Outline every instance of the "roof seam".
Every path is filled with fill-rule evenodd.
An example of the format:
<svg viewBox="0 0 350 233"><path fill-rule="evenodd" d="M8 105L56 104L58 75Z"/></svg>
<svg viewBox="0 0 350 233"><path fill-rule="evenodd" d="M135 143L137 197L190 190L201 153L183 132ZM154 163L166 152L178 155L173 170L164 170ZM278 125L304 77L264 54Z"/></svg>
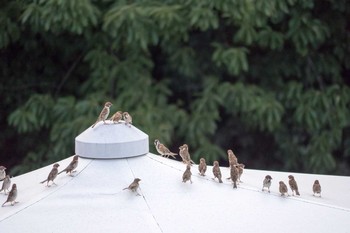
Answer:
<svg viewBox="0 0 350 233"><path fill-rule="evenodd" d="M23 211L37 203L45 199L53 194L58 191L73 180L75 177L79 176L79 174L89 166L93 161L92 159L83 169L78 172L76 176L72 177L70 180L63 184L59 186L57 186L57 188L46 195L42 197L28 205L23 208L22 208L17 211L12 213L2 219L0 219L0 223L1 222Z"/></svg>
<svg viewBox="0 0 350 233"><path fill-rule="evenodd" d="M148 202L143 194L141 187L139 185L139 188L141 191L142 196L146 205L150 212L152 216L160 231L160 232L164 232L163 231L161 227L154 214L153 213L152 209L151 209L149 204L148 203ZM128 165L132 174L135 180L135 178L136 178L134 173L129 163L129 159L127 158L126 158Z"/></svg>

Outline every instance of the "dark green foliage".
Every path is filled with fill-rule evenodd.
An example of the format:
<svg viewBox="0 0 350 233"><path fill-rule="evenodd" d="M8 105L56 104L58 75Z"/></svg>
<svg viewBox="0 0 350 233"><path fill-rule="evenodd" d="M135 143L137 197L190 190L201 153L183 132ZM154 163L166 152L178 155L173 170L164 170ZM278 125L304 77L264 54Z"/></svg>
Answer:
<svg viewBox="0 0 350 233"><path fill-rule="evenodd" d="M2 103L0 122L3 129L0 146L2 152L0 164L10 167L13 174L22 173L74 154L74 138L95 121L105 101L113 102L112 113L118 110L127 111L132 114L135 126L149 134L151 152L156 152L152 141L157 137L174 151L178 151L178 146L187 143L194 161L204 156L210 164L214 160L220 160L225 165L227 149L232 149L247 168L269 169L350 175L350 90L349 86L350 62L350 36L348 19L350 7L346 0L272 0L268 1L222 0L113 1L73 0L4 0L0 12L0 73L3 81L0 86Z"/></svg>

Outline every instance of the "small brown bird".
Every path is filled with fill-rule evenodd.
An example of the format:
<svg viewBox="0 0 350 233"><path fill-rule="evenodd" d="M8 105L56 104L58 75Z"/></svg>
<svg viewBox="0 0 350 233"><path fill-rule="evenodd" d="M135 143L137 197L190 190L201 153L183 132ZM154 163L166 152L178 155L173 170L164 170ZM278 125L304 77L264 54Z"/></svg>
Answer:
<svg viewBox="0 0 350 233"><path fill-rule="evenodd" d="M272 181L272 177L270 175L266 175L264 181L263 179L263 184L262 191L264 191L264 188L267 188L269 193L270 193L270 188Z"/></svg>
<svg viewBox="0 0 350 233"><path fill-rule="evenodd" d="M123 118L125 122L125 125L129 126L130 128L132 123L132 118L130 114L128 112L124 112L123 114Z"/></svg>
<svg viewBox="0 0 350 233"><path fill-rule="evenodd" d="M227 149L227 153L230 166L232 164L237 164L238 162L238 160L236 156L230 148L228 151Z"/></svg>
<svg viewBox="0 0 350 233"><path fill-rule="evenodd" d="M313 195L316 196L316 194L319 194L319 197L321 197L321 186L319 182L319 180L315 180L313 186Z"/></svg>
<svg viewBox="0 0 350 233"><path fill-rule="evenodd" d="M233 183L233 188L236 188L237 190L237 183L239 175L239 169L237 168L237 164L234 164L234 161L230 166L230 173L231 179Z"/></svg>
<svg viewBox="0 0 350 233"><path fill-rule="evenodd" d="M105 121L107 118L110 112L110 108L112 105L112 103L108 102L106 102L104 106L104 107L100 113L100 114L95 123L93 124L91 128L95 128L94 127L98 122L103 121L105 125L106 124Z"/></svg>
<svg viewBox="0 0 350 233"><path fill-rule="evenodd" d="M154 144L158 153L162 156L168 158L170 157L168 156L172 156L175 159L177 154L170 151L164 144L160 143L161 142L157 139L155 139Z"/></svg>
<svg viewBox="0 0 350 233"><path fill-rule="evenodd" d="M243 163L239 163L241 164L237 164L238 174L238 182L242 183L241 179L240 179L243 173L245 166Z"/></svg>
<svg viewBox="0 0 350 233"><path fill-rule="evenodd" d="M191 160L190 155L188 148L188 145L187 144L183 144L183 145L179 147L179 155L181 156L183 163L187 164L191 163L193 164L195 163Z"/></svg>
<svg viewBox="0 0 350 233"><path fill-rule="evenodd" d="M279 191L281 194L281 196L284 196L286 194L288 196L289 196L288 191L287 185L282 181L279 181Z"/></svg>
<svg viewBox="0 0 350 233"><path fill-rule="evenodd" d="M1 182L4 178L5 180L6 174L6 170L5 172L6 168L7 167L1 166L0 167L0 180Z"/></svg>
<svg viewBox="0 0 350 233"><path fill-rule="evenodd" d="M111 118L109 120L113 121L114 124L115 122L115 124L120 122L121 119L122 121L123 116L121 111L117 111L117 112L113 114Z"/></svg>
<svg viewBox="0 0 350 233"><path fill-rule="evenodd" d="M6 175L5 179L3 181L2 187L0 191L0 192L3 191L4 191L5 195L7 195L6 193L6 189L8 192L11 185L11 183L10 176L8 175Z"/></svg>
<svg viewBox="0 0 350 233"><path fill-rule="evenodd" d="M14 185L13 183L12 188L8 196L6 201L2 204L2 208L7 202L10 202L12 206L16 203L17 203L19 202L16 202L17 194L17 187L15 183Z"/></svg>
<svg viewBox="0 0 350 233"><path fill-rule="evenodd" d="M183 174L182 179L185 184L187 181L191 181L190 182L192 185L191 175L192 177L191 169L191 165L189 164L187 164L185 172Z"/></svg>
<svg viewBox="0 0 350 233"><path fill-rule="evenodd" d="M300 196L300 194L298 190L298 186L296 180L295 182L294 176L290 175L288 176L289 180L289 184L292 191L292 195L294 196L294 192L295 190L295 194L299 196Z"/></svg>
<svg viewBox="0 0 350 233"><path fill-rule="evenodd" d="M219 182L219 183L223 183L222 178L221 169L220 171L219 163L218 161L214 161L213 164L212 173L213 171L214 178L212 179L218 178Z"/></svg>
<svg viewBox="0 0 350 233"><path fill-rule="evenodd" d="M49 187L49 185L48 185L51 180L53 185L54 184L57 185L54 183L54 179L57 177L58 171L58 167L61 166L57 163L56 162L53 166L53 167L49 174L47 179L39 183L42 183L47 182L47 187Z"/></svg>
<svg viewBox="0 0 350 233"><path fill-rule="evenodd" d="M78 155L74 155L76 156L73 156L73 159L67 167L63 170L58 173L59 174L61 174L63 172L69 173L70 176L72 176L72 173L76 172L75 169L77 168L78 164L78 160L79 156Z"/></svg>
<svg viewBox="0 0 350 233"><path fill-rule="evenodd" d="M201 176L205 176L205 173L207 169L206 160L204 158L200 158L200 162L198 166L198 170L199 170Z"/></svg>
<svg viewBox="0 0 350 233"><path fill-rule="evenodd" d="M133 182L127 187L122 190L124 190L128 189L132 191L132 192L136 192L139 197L140 195L137 191L137 190L139 187L139 181L141 181L141 179L137 178L135 178Z"/></svg>

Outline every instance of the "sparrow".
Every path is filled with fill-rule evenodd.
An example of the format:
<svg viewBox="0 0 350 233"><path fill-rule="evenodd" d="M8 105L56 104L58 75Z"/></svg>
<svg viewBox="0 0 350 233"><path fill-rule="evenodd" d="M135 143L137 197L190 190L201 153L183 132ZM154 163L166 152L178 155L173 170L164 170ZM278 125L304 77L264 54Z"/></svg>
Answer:
<svg viewBox="0 0 350 233"><path fill-rule="evenodd" d="M237 190L237 183L239 176L239 171L236 164L234 164L234 161L230 166L230 173L231 179L233 182L233 188L236 188Z"/></svg>
<svg viewBox="0 0 350 233"><path fill-rule="evenodd" d="M263 179L263 184L262 191L264 191L264 188L267 188L269 193L270 193L270 188L272 181L271 182L272 178L270 175L266 175L264 181Z"/></svg>
<svg viewBox="0 0 350 233"><path fill-rule="evenodd" d="M192 184L191 175L192 175L191 170L191 165L189 162L186 167L186 169L184 173L183 174L182 178L184 183L187 183L185 182L190 181L191 185Z"/></svg>
<svg viewBox="0 0 350 233"><path fill-rule="evenodd" d="M123 114L121 111L117 111L117 112L113 114L111 118L109 120L113 121L113 123L119 123L120 119L121 121L123 117L122 113Z"/></svg>
<svg viewBox="0 0 350 233"><path fill-rule="evenodd" d="M125 122L125 125L129 126L130 128L132 123L132 118L130 114L128 112L124 112L123 114L123 118Z"/></svg>
<svg viewBox="0 0 350 233"><path fill-rule="evenodd" d="M110 108L112 105L112 103L108 102L106 102L104 106L104 107L100 113L100 114L96 121L92 126L91 128L95 128L94 127L98 122L103 121L105 125L105 120L106 120L110 112Z"/></svg>
<svg viewBox="0 0 350 233"><path fill-rule="evenodd" d="M292 195L294 196L294 192L295 190L295 194L299 196L300 196L300 194L298 190L298 186L296 180L295 182L294 176L290 175L288 176L289 180L289 184L292 191Z"/></svg>
<svg viewBox="0 0 350 233"><path fill-rule="evenodd" d="M137 191L137 190L139 187L139 181L141 181L141 179L137 178L135 178L133 182L127 187L122 190L124 190L128 189L132 191L132 192L136 192L139 197L140 195Z"/></svg>
<svg viewBox="0 0 350 233"><path fill-rule="evenodd" d="M287 185L282 181L279 181L279 191L281 194L281 196L284 196L286 194L288 196L289 196L288 191Z"/></svg>
<svg viewBox="0 0 350 233"><path fill-rule="evenodd" d="M7 195L6 193L6 189L8 192L11 184L10 176L8 175L6 175L5 179L3 181L2 187L0 191L0 192L3 191L4 191L5 195Z"/></svg>
<svg viewBox="0 0 350 233"><path fill-rule="evenodd" d="M6 176L6 170L5 172L6 168L7 167L1 166L0 167L0 181L4 180Z"/></svg>
<svg viewBox="0 0 350 233"><path fill-rule="evenodd" d="M321 186L318 180L315 180L313 186L313 192L314 194L312 195L316 196L316 194L319 194L319 197L321 197Z"/></svg>
<svg viewBox="0 0 350 233"><path fill-rule="evenodd" d="M164 157L169 158L169 156L171 156L175 159L177 154L170 151L164 144L160 143L161 142L157 139L155 139L154 144L158 153L162 156L166 156Z"/></svg>
<svg viewBox="0 0 350 233"><path fill-rule="evenodd" d="M73 169L76 169L78 165L78 160L79 156L78 155L74 155L76 156L73 156L73 159L67 167L63 170L58 173L59 174L61 174L63 172L70 173L70 175L71 177L73 172L74 174L75 170Z"/></svg>
<svg viewBox="0 0 350 233"><path fill-rule="evenodd" d="M58 167L61 166L57 163L56 162L53 166L53 167L49 174L47 179L39 183L43 183L47 181L47 187L49 187L49 181L53 181L51 182L56 185L54 182L54 180L57 176L58 172Z"/></svg>
<svg viewBox="0 0 350 233"><path fill-rule="evenodd" d="M190 155L188 150L188 146L187 144L183 144L183 145L179 147L179 155L181 156L183 163L189 164L190 163L194 164L195 163L191 160Z"/></svg>
<svg viewBox="0 0 350 233"><path fill-rule="evenodd" d="M8 196L6 201L2 204L2 208L7 202L10 202L12 206L16 203L18 202L15 201L17 197L17 187L15 183L14 185L13 183L12 188Z"/></svg>
<svg viewBox="0 0 350 233"><path fill-rule="evenodd" d="M200 158L200 162L198 166L198 170L199 170L201 176L205 176L205 173L207 169L206 160L204 158Z"/></svg>
<svg viewBox="0 0 350 233"><path fill-rule="evenodd" d="M228 158L230 166L232 164L236 164L238 163L238 159L237 158L231 149L229 149L228 151L227 149Z"/></svg>
<svg viewBox="0 0 350 233"><path fill-rule="evenodd" d="M243 163L239 163L241 164L237 164L238 174L238 181L241 182L242 182L240 178L241 178L241 176L243 173L245 166Z"/></svg>
<svg viewBox="0 0 350 233"><path fill-rule="evenodd" d="M221 171L219 166L219 162L218 161L214 161L213 164L212 173L213 171L214 178L212 179L218 178L219 182L219 183L223 183L222 180L222 176Z"/></svg>

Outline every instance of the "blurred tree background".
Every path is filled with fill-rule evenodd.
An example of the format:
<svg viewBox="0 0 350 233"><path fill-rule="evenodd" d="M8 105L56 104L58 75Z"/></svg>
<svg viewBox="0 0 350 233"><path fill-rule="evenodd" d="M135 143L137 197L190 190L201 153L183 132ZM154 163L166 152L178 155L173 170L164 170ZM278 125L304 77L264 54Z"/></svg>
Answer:
<svg viewBox="0 0 350 233"><path fill-rule="evenodd" d="M350 175L350 28L349 19L350 7L347 0L271 0L267 1L249 0L120 0L2 0L0 11L0 43L1 107L0 122L2 130L0 145L0 164L6 166L12 175L18 175L74 154L74 140L77 135L93 124L106 101L112 101L111 115L118 110L129 111L134 118L134 125L150 135L150 151L156 153L153 142L157 137L175 153L184 142L188 144L193 160L197 162L203 155L210 164L216 159L226 166L226 149L232 149L247 168Z"/></svg>

